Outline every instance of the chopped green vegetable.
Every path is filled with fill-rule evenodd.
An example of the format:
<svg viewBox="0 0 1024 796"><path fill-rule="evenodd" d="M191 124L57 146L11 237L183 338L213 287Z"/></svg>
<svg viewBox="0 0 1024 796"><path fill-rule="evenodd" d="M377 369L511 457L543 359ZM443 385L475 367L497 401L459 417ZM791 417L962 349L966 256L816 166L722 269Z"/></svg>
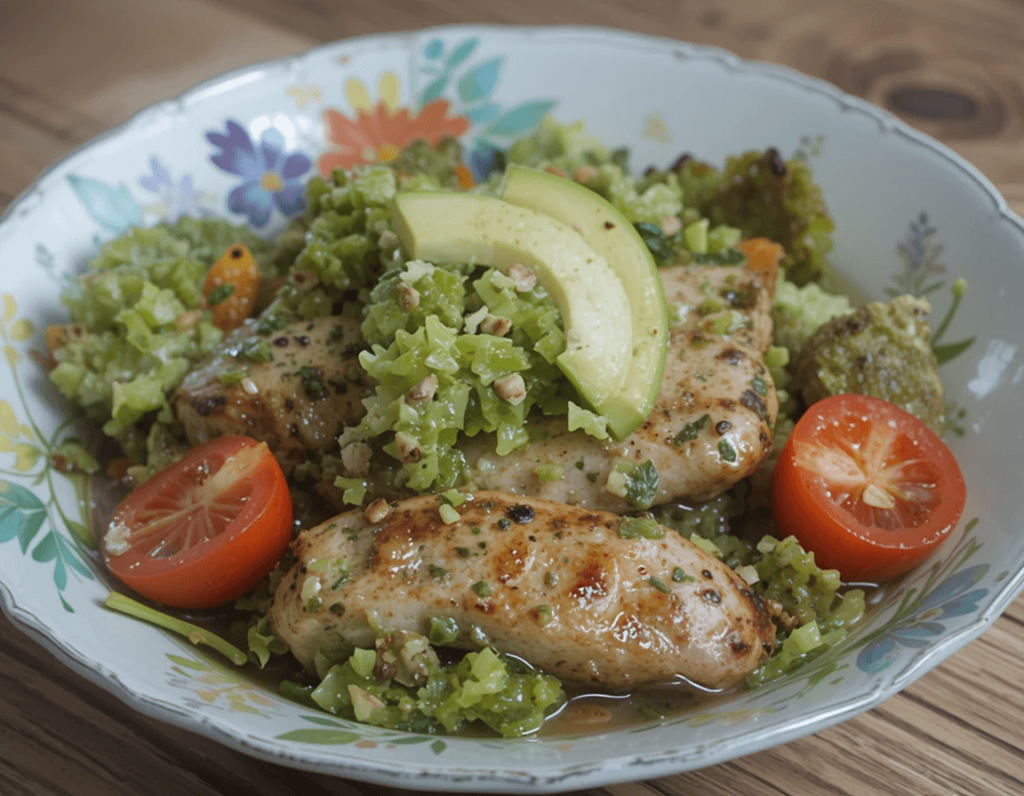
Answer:
<svg viewBox="0 0 1024 796"><path fill-rule="evenodd" d="M318 706L343 718L354 719L394 730L426 733L457 732L479 721L505 737L519 737L533 733L543 724L545 716L565 702L565 695L556 679L544 674L518 671L513 662L489 648L467 654L456 664L441 664L425 638L412 633L394 633L379 638L375 650L359 650L343 662L329 667L320 683L309 695Z"/></svg>
<svg viewBox="0 0 1024 796"><path fill-rule="evenodd" d="M205 629L163 613L116 592L109 592L104 604L111 609L143 620L183 636L193 644L208 646L226 657L237 666L244 664L248 659L246 654L236 647L213 633Z"/></svg>
<svg viewBox="0 0 1024 796"><path fill-rule="evenodd" d="M190 368L219 344L223 335L201 308L203 282L210 266L233 242L245 242L258 260L268 260L270 246L244 229L220 220L184 218L174 224L163 224L147 229L135 228L105 245L87 265L86 272L62 295L72 322L80 326L54 354L57 364L50 377L62 393L104 426L104 432L120 441L128 456L138 464L146 460L139 431L155 418L168 422L172 419L168 397Z"/></svg>
<svg viewBox="0 0 1024 796"><path fill-rule="evenodd" d="M624 539L634 539L638 538L657 539L663 538L665 534L665 528L654 519L646 517L624 517L620 520L619 529L619 536Z"/></svg>

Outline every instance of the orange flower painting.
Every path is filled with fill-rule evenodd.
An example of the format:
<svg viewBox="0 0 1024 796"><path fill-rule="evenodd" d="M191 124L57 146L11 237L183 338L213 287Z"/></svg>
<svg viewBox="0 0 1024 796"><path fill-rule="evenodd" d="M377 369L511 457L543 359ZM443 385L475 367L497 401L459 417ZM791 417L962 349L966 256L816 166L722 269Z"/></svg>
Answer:
<svg viewBox="0 0 1024 796"><path fill-rule="evenodd" d="M371 163L383 163L393 160L409 144L418 139L422 139L433 145L448 135L457 137L465 132L470 124L467 118L456 116L448 117L449 104L447 100L437 99L425 104L415 116L407 108L398 108L399 88L397 78L393 73L385 73L380 80L378 89L380 98L376 103L372 103L364 84L357 79L350 79L345 86L346 97L355 111L354 119L335 109L325 109L323 116L326 136L332 147L321 155L318 161L318 171L328 177L332 170L338 168L348 169L358 164Z"/></svg>

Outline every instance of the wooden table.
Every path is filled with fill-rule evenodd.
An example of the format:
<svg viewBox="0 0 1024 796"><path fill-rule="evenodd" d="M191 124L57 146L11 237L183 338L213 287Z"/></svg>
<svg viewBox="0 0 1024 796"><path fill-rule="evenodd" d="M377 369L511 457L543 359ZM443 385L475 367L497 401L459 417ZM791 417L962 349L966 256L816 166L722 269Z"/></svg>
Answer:
<svg viewBox="0 0 1024 796"><path fill-rule="evenodd" d="M370 33L460 22L592 24L624 28L722 46L742 56L787 64L895 111L912 124L948 144L981 169L1005 195L1014 211L1024 216L1024 6L1017 0L675 0L479 0L0 0L0 209L13 200L48 163L147 105L230 68L301 51L319 42ZM679 776L585 792L621 796L664 794L783 794L794 796L849 794L1024 794L1024 597L979 639L906 690L866 714L818 734L759 754ZM0 792L5 796L72 794L76 796L258 794L362 794L399 792L313 775L258 761L135 713L109 694L68 670L0 615Z"/></svg>

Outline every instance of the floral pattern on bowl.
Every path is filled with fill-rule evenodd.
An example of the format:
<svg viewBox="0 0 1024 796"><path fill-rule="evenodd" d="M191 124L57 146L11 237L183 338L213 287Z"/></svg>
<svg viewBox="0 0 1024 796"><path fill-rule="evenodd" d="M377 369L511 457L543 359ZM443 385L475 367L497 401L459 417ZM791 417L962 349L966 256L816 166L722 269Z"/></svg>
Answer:
<svg viewBox="0 0 1024 796"><path fill-rule="evenodd" d="M774 66L746 63L718 50L611 31L452 27L412 35L375 37L328 45L303 56L235 73L143 114L51 168L0 220L0 335L6 366L0 385L0 600L15 622L41 636L67 661L143 711L168 718L264 759L398 786L531 792L583 787L686 770L747 754L847 718L896 692L981 632L1024 587L1024 538L1017 464L1024 441L1018 422L1024 330L1014 324L1024 292L1024 230L989 184L957 156L877 109L822 83ZM394 733L311 713L180 640L101 607L108 588L96 558L79 485L61 473L61 462L75 444L67 410L43 377L40 329L60 318L59 287L103 241L132 226L188 215L222 214L271 235L304 209L301 182L335 167L386 161L412 138L458 135L472 179L484 179L512 139L534 128L548 111L567 122L583 117L592 132L611 145L632 146L635 166L673 161L684 148L715 162L746 147L774 145L812 162L837 221L835 261L855 289L874 299L903 290L930 297L941 319L962 299L944 376L961 435L950 440L967 476L969 495L964 524L934 558L889 588L844 644L764 689L734 694L667 719L584 735L503 741ZM968 295L950 297L947 281L968 276ZM601 91L582 90L575 76L582 73ZM759 108L757 129L741 123Z"/></svg>

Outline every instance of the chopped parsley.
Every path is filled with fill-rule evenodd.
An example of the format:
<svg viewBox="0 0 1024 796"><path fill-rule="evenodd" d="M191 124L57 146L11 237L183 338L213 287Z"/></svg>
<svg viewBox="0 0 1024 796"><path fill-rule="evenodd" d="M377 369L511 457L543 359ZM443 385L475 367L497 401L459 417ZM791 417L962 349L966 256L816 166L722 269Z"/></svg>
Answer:
<svg viewBox="0 0 1024 796"><path fill-rule="evenodd" d="M255 329L256 334L264 337L269 336L287 327L289 322L280 316L274 315L268 315L259 322Z"/></svg>
<svg viewBox="0 0 1024 796"><path fill-rule="evenodd" d="M659 472L652 461L647 460L632 469L629 473L625 474L625 498L630 505L642 509L647 509L652 505L656 497L660 479Z"/></svg>
<svg viewBox="0 0 1024 796"><path fill-rule="evenodd" d="M673 445L680 446L686 442L695 441L698 437L700 432L709 425L711 419L709 414L706 413L698 419L684 425L672 440Z"/></svg>
<svg viewBox="0 0 1024 796"><path fill-rule="evenodd" d="M259 339L255 337L245 339L234 353L235 357L254 362L258 362L267 363L272 361L273 357L271 350L266 340Z"/></svg>
<svg viewBox="0 0 1024 796"><path fill-rule="evenodd" d="M662 581L655 577L651 577L648 582L655 588L662 592L667 594L671 592L671 588L666 584Z"/></svg>
<svg viewBox="0 0 1024 796"><path fill-rule="evenodd" d="M676 252L671 240L659 226L645 222L641 222L634 225L638 233L656 260L663 261L674 260Z"/></svg>
<svg viewBox="0 0 1024 796"><path fill-rule="evenodd" d="M338 560L336 563L338 574L337 578L331 587L331 590L337 590L340 586L351 578L351 571L347 563L342 560Z"/></svg>
<svg viewBox="0 0 1024 796"><path fill-rule="evenodd" d="M444 567L434 564L429 564L427 567L428 574L433 578L440 581L445 581L449 579L450 575L449 571Z"/></svg>
<svg viewBox="0 0 1024 796"><path fill-rule="evenodd" d="M236 291L236 286L232 283L224 283L214 288L210 293L207 300L209 306L216 306L229 298Z"/></svg>
<svg viewBox="0 0 1024 796"><path fill-rule="evenodd" d="M327 387L324 381L324 375L322 369L309 366L301 366L298 370L296 375L300 378L305 392L310 399L315 401L324 399L328 397Z"/></svg>
<svg viewBox="0 0 1024 796"><path fill-rule="evenodd" d="M727 439L721 439L718 444L718 450L721 457L724 461L732 463L736 461L737 457L736 451Z"/></svg>
<svg viewBox="0 0 1024 796"><path fill-rule="evenodd" d="M492 593L491 588L487 582L482 580L474 584L471 588L477 594L482 597L489 597Z"/></svg>

